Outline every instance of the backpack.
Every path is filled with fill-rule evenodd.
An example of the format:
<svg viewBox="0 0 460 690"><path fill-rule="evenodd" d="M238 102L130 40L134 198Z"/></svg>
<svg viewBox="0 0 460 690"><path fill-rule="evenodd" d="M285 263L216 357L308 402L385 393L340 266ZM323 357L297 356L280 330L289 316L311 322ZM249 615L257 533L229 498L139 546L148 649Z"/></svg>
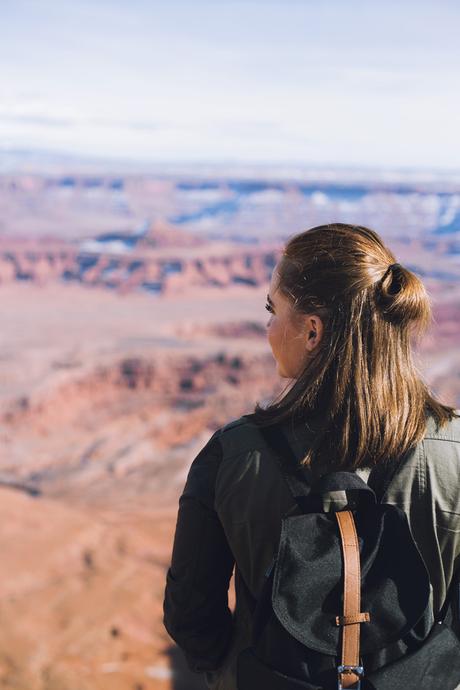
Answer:
<svg viewBox="0 0 460 690"><path fill-rule="evenodd" d="M237 690L325 690L351 688L358 690L453 690L460 682L460 579L453 580L446 601L437 619L433 618L428 571L411 533L406 514L396 506L380 502L399 465L394 462L390 472L384 464L373 469L367 483L355 472L329 472L312 484L307 483L294 454L279 428L260 428L265 440L275 451L283 476L302 513L282 517L280 541L276 555L266 572L261 594L253 605L253 634L251 646L241 651L237 658Z"/></svg>

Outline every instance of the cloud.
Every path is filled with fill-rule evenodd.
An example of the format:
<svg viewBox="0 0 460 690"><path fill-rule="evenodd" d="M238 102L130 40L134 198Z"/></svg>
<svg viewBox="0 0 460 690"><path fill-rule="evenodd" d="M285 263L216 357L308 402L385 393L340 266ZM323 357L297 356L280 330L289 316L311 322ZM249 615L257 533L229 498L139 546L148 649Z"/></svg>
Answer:
<svg viewBox="0 0 460 690"><path fill-rule="evenodd" d="M65 119L64 118L35 115L7 114L0 114L0 121L4 123L9 123L23 125L30 125L42 127L71 127L76 123L71 120Z"/></svg>
<svg viewBox="0 0 460 690"><path fill-rule="evenodd" d="M99 118L70 118L37 114L24 114L15 112L5 113L0 113L0 123L45 128L66 128L73 127L112 128L139 131L151 132L172 127L167 123L157 123L145 121L126 121L113 119Z"/></svg>

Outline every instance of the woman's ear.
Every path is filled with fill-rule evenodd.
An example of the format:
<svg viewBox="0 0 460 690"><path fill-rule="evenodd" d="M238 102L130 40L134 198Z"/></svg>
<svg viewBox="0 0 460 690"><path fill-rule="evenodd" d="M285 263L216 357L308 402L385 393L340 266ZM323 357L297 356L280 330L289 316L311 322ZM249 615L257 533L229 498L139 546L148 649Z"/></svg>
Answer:
<svg viewBox="0 0 460 690"><path fill-rule="evenodd" d="M319 316L314 315L307 316L305 327L306 327L306 336L305 345L307 350L310 351L314 350L319 344L322 338L323 332L323 324Z"/></svg>

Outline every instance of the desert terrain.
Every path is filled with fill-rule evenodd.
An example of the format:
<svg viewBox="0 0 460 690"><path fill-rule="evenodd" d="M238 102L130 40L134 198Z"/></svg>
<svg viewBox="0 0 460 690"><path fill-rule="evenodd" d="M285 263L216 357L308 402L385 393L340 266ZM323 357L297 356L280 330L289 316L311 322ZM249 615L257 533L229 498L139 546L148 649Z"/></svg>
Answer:
<svg viewBox="0 0 460 690"><path fill-rule="evenodd" d="M271 272L289 235L318 223L336 220L366 224L380 232L399 260L421 275L432 299L434 324L414 352L421 374L442 401L460 408L460 186L433 181L407 184L241 179L145 176L90 176L70 171L64 175L12 174L0 176L0 490L2 577L0 588L0 689L19 690L192 690L204 687L200 676L188 673L182 657L161 624L165 573L169 564L178 500L191 462L216 429L278 393L287 383L278 378L264 328L269 314L263 309Z"/></svg>

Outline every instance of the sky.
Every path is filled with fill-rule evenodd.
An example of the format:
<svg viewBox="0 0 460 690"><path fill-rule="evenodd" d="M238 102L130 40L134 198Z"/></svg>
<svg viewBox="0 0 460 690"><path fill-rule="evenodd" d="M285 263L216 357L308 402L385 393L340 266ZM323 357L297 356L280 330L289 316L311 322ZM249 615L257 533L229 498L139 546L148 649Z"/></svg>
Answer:
<svg viewBox="0 0 460 690"><path fill-rule="evenodd" d="M147 162L177 161L192 162L280 163L460 170L460 2L438 0L363 2L356 0L161 0L0 0L0 153L12 149L50 151Z"/></svg>

